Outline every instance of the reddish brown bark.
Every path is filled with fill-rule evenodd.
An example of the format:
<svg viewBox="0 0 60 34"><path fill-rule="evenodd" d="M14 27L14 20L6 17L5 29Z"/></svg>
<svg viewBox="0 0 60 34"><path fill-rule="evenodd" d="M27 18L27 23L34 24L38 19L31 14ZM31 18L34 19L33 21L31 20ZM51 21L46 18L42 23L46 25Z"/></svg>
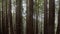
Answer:
<svg viewBox="0 0 60 34"><path fill-rule="evenodd" d="M10 34L14 34L13 27L12 18L11 7L11 0L6 0L8 1L7 4L7 20L10 26L9 25L10 29Z"/></svg>
<svg viewBox="0 0 60 34"><path fill-rule="evenodd" d="M47 4L47 0L44 0L44 34L47 34L48 32L48 26L47 28L48 24L48 13Z"/></svg>
<svg viewBox="0 0 60 34"><path fill-rule="evenodd" d="M45 8L44 6L45 11L44 9L45 12L44 13L45 18L44 16L44 27L45 25L44 30L44 34L54 34L55 32L54 27L55 29L54 25L55 19L55 0L49 0L49 20L48 18L48 14L46 13L48 13L47 9L48 11L47 6L47 0L43 1L46 2L44 4Z"/></svg>
<svg viewBox="0 0 60 34"><path fill-rule="evenodd" d="M8 31L8 26L7 15L7 0L2 0L2 34L9 34Z"/></svg>
<svg viewBox="0 0 60 34"><path fill-rule="evenodd" d="M55 23L55 0L49 0L49 17L48 28L48 34L55 34L55 25L54 27Z"/></svg>
<svg viewBox="0 0 60 34"><path fill-rule="evenodd" d="M22 34L22 0L16 0L16 34Z"/></svg>
<svg viewBox="0 0 60 34"><path fill-rule="evenodd" d="M26 30L26 34L34 34L33 23L33 0L27 0L27 11L26 22L26 28L27 26Z"/></svg>

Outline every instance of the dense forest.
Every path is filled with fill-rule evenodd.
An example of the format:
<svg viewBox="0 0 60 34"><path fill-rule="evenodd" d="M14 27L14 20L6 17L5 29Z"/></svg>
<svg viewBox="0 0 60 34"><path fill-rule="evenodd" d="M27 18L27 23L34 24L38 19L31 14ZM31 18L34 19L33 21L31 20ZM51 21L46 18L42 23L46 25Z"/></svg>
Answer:
<svg viewBox="0 0 60 34"><path fill-rule="evenodd" d="M60 0L0 0L0 34L60 34Z"/></svg>

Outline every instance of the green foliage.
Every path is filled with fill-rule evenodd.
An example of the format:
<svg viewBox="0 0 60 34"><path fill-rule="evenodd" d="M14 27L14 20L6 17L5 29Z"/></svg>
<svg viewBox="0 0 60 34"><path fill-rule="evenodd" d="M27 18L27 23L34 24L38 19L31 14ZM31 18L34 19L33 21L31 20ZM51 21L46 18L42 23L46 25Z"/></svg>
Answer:
<svg viewBox="0 0 60 34"><path fill-rule="evenodd" d="M1 0L0 0L1 3L3 1Z"/></svg>
<svg viewBox="0 0 60 34"><path fill-rule="evenodd" d="M34 12L36 13L38 11L42 13L44 12L44 0L36 0L34 4Z"/></svg>
<svg viewBox="0 0 60 34"><path fill-rule="evenodd" d="M2 6L1 7L2 3L2 0L0 0L0 10Z"/></svg>

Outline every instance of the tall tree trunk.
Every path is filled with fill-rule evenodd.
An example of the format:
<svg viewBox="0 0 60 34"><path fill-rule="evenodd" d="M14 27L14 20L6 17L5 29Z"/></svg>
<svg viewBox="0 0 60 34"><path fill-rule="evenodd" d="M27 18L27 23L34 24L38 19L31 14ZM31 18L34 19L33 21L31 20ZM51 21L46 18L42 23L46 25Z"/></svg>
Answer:
<svg viewBox="0 0 60 34"><path fill-rule="evenodd" d="M37 5L36 17L36 34L38 34L38 22L39 10L39 0L37 0L37 3L38 7Z"/></svg>
<svg viewBox="0 0 60 34"><path fill-rule="evenodd" d="M2 15L2 9L1 11L2 4L2 0L0 2L1 3L0 8L0 34L2 34L2 27L1 29L2 25L2 19L1 21Z"/></svg>
<svg viewBox="0 0 60 34"><path fill-rule="evenodd" d="M8 34L8 26L7 15L7 0L2 0L2 34Z"/></svg>
<svg viewBox="0 0 60 34"><path fill-rule="evenodd" d="M48 28L48 34L55 34L55 25L54 27L55 21L55 0L49 0L49 17Z"/></svg>
<svg viewBox="0 0 60 34"><path fill-rule="evenodd" d="M55 26L54 28L54 24L55 20L54 22L55 18L55 1L53 0L49 0L49 21L48 18L48 14L46 13L48 13L47 9L48 11L47 6L47 0L44 0L44 7L45 5L44 10L44 17L45 15L44 20L44 34L54 34L55 31L54 30Z"/></svg>
<svg viewBox="0 0 60 34"><path fill-rule="evenodd" d="M60 34L60 0L59 1L59 6L58 17L58 23L57 30L56 34Z"/></svg>
<svg viewBox="0 0 60 34"><path fill-rule="evenodd" d="M33 0L27 0L27 14L26 19L27 17L26 22L26 28L27 26L26 30L26 34L34 34L33 25Z"/></svg>
<svg viewBox="0 0 60 34"><path fill-rule="evenodd" d="M2 25L1 22L1 13L2 11L0 9L0 34L2 34L1 31L2 33L1 28L2 30L1 25Z"/></svg>
<svg viewBox="0 0 60 34"><path fill-rule="evenodd" d="M10 34L14 34L13 29L12 17L11 8L11 0L6 0L8 1L7 4L7 19L10 26L9 25L10 29Z"/></svg>
<svg viewBox="0 0 60 34"><path fill-rule="evenodd" d="M48 11L47 6L47 0L44 0L44 34L47 34L48 32L48 28L47 30L48 26L47 28L48 24L48 13L47 9Z"/></svg>
<svg viewBox="0 0 60 34"><path fill-rule="evenodd" d="M16 34L22 34L22 0L16 0Z"/></svg>
<svg viewBox="0 0 60 34"><path fill-rule="evenodd" d="M38 34L38 13L36 14L36 34ZM37 11L38 12L38 11Z"/></svg>
<svg viewBox="0 0 60 34"><path fill-rule="evenodd" d="M36 19L36 34L38 34L38 12L37 10Z"/></svg>

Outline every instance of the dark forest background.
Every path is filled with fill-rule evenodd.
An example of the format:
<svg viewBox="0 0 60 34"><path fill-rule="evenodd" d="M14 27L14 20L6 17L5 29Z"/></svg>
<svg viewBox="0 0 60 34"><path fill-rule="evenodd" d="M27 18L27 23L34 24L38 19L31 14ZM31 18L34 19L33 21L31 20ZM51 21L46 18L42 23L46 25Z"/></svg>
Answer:
<svg viewBox="0 0 60 34"><path fill-rule="evenodd" d="M59 24L60 20L60 0L0 0L0 33L3 34L59 34L60 32L60 22Z"/></svg>

